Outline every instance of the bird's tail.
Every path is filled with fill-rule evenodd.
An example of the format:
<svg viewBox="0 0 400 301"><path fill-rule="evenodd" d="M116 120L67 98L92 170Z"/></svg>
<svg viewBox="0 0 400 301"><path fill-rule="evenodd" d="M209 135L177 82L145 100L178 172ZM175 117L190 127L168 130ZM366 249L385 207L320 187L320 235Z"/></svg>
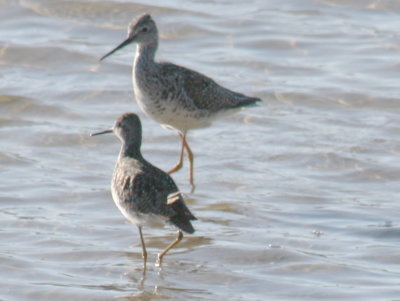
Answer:
<svg viewBox="0 0 400 301"><path fill-rule="evenodd" d="M180 216L176 216L178 215L171 217L169 221L174 225L180 229L190 234L194 233L195 231L191 223L187 218L183 218Z"/></svg>
<svg viewBox="0 0 400 301"><path fill-rule="evenodd" d="M233 109L238 109L244 107L256 105L257 103L263 101L259 98L251 97L245 97L236 103L232 106L230 107Z"/></svg>

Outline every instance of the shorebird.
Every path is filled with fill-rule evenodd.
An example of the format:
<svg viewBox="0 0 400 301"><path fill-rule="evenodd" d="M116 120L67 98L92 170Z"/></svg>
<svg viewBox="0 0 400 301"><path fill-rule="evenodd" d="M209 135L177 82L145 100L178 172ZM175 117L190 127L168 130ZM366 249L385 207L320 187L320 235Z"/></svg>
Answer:
<svg viewBox="0 0 400 301"><path fill-rule="evenodd" d="M251 97L229 90L219 85L212 79L193 70L170 63L155 61L155 56L158 46L158 30L155 22L149 14L145 14L129 23L127 38L115 48L103 56L100 61L133 42L137 43L136 55L134 59L132 72L134 93L137 102L141 109L150 117L165 127L176 129L181 137L182 143L179 161L168 173L173 173L181 168L183 164L184 150L186 149L190 165L189 179L194 191L193 161L194 157L186 138L187 132L191 129L201 128L209 126L213 120L223 115L237 111L242 108L260 102L259 98Z"/></svg>
<svg viewBox="0 0 400 301"><path fill-rule="evenodd" d="M157 264L161 265L163 257L166 253L180 242L183 237L182 231L192 234L195 231L190 221L196 219L187 207L182 196L170 175L156 167L144 159L141 153L142 131L140 119L135 113L126 113L119 117L112 128L107 130L91 134L92 136L110 133L114 133L121 141L122 145L112 178L111 190L113 199L116 205L127 220L137 225L139 232L142 248L142 254L144 262L144 268L146 268L147 257L147 253L142 231L142 226L147 225L159 226L161 222L166 222L175 226L179 229L177 238L158 255Z"/></svg>

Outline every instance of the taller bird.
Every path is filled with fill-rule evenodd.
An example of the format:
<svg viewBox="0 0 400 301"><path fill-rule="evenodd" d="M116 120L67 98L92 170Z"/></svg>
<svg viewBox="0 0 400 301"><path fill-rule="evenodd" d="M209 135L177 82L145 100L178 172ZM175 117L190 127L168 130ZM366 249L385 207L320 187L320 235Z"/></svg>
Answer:
<svg viewBox="0 0 400 301"><path fill-rule="evenodd" d="M145 113L164 127L176 129L181 137L182 144L179 161L168 173L173 173L181 168L183 164L184 151L186 149L190 165L190 183L194 189L193 162L193 155L186 138L187 132L191 129L201 128L209 126L213 120L228 113L232 113L242 108L259 102L260 98L249 97L222 87L209 77L190 69L166 62L155 62L155 56L158 46L158 30L155 22L149 14L145 14L131 22L128 28L128 37L115 48L103 56L100 60L104 59L127 45L136 42L137 46L136 55L134 59L132 72L134 93L137 103Z"/></svg>

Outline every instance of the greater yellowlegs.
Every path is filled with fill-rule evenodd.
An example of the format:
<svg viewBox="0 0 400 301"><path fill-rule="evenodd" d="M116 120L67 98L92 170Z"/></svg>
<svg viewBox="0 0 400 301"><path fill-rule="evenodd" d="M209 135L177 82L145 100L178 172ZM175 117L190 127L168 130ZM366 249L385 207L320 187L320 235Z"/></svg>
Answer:
<svg viewBox="0 0 400 301"><path fill-rule="evenodd" d="M137 50L133 65L133 84L136 101L144 112L153 119L166 127L178 130L182 143L179 162L168 173L174 172L180 169L183 163L184 150L186 149L190 165L190 182L194 189L193 170L193 154L187 142L186 137L188 130L206 127L216 118L227 113L232 113L246 106L252 105L259 101L259 98L249 97L229 90L219 85L212 79L195 71L171 63L155 62L155 55L158 45L158 32L156 24L149 14L144 14L130 24L128 28L128 37L115 48L103 56L100 60L104 59L118 50L133 42L137 42Z"/></svg>
<svg viewBox="0 0 400 301"><path fill-rule="evenodd" d="M127 113L119 117L112 128L104 131L92 134L92 136L109 133L113 133L121 140L122 145L113 175L111 189L113 198L116 205L124 216L131 222L138 226L142 248L142 253L144 261L144 267L146 267L147 253L143 237L142 230L142 225L158 225L162 222L167 222L175 226L179 229L177 239L168 246L163 252L158 255L157 263L161 264L164 255L182 240L184 231L191 234L195 231L190 221L196 219L187 207L182 196L172 178L166 173L154 166L144 159L141 153L142 127L139 117L133 113Z"/></svg>

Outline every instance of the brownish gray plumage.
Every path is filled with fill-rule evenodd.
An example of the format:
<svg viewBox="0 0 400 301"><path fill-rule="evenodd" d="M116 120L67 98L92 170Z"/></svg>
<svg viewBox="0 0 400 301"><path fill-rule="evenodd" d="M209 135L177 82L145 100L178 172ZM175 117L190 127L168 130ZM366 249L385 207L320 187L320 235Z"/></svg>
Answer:
<svg viewBox="0 0 400 301"><path fill-rule="evenodd" d="M133 42L137 42L137 50L132 73L134 92L137 103L146 114L156 121L165 126L178 130L182 140L182 145L179 162L168 173L174 172L182 168L184 151L186 149L190 163L190 182L194 188L193 173L193 155L186 140L186 134L191 129L207 127L215 119L222 115L234 112L244 107L258 103L260 99L246 96L223 87L210 78L196 71L170 63L155 62L155 55L158 45L158 30L156 24L149 14L144 14L128 26L128 38L100 59L102 60L120 49Z"/></svg>
<svg viewBox="0 0 400 301"><path fill-rule="evenodd" d="M109 133L115 133L122 143L121 150L113 173L111 189L113 198L115 203L123 215L130 221L138 226L143 250L143 256L146 263L147 254L142 234L142 226L160 222L167 222L179 228L178 237L171 248L179 242L182 238L181 230L191 234L195 231L190 221L196 219L187 207L181 194L172 178L166 173L153 165L143 158L141 151L142 132L140 118L135 114L131 113L127 113L118 118L113 128L105 131L93 134L94 135ZM168 246L165 251L159 255L158 263L161 263L162 258L168 250Z"/></svg>

